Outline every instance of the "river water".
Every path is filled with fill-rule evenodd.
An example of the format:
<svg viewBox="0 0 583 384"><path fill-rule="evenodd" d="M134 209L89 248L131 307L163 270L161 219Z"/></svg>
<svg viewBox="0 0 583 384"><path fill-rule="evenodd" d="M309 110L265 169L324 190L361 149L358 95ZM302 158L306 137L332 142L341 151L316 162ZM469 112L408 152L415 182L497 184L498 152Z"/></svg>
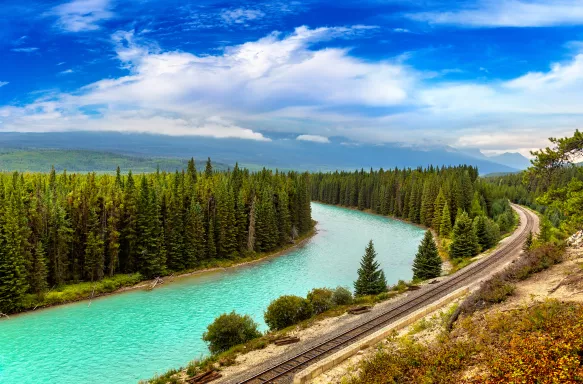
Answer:
<svg viewBox="0 0 583 384"><path fill-rule="evenodd" d="M347 209L312 203L312 216L318 223L318 233L305 245L282 256L245 266L179 279L150 291L138 290L96 299L89 306L87 301L36 311L0 321L0 383L38 384L42 383L67 384L115 383L128 384L185 364L189 361L207 354L208 350L200 338L207 325L219 314L233 310L251 315L265 331L263 312L271 300L283 294L295 294L303 296L314 287L353 286L360 260L369 239L373 239L380 263L390 284L412 278L411 264L418 245L423 235L423 230L402 222Z"/></svg>

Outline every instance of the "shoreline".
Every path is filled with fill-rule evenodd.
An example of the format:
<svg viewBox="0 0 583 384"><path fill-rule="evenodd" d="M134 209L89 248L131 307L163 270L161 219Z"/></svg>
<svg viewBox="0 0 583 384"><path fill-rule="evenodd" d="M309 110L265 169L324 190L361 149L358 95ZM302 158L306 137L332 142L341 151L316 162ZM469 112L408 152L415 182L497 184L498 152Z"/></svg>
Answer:
<svg viewBox="0 0 583 384"><path fill-rule="evenodd" d="M218 272L254 264L263 261L282 256L294 250L303 246L315 236L318 232L317 226L318 222L314 220L314 226L309 232L299 238L297 242L266 254L258 254L254 257L249 257L240 262L232 259L232 264L225 266L217 266L191 270L187 272L182 272L176 275L172 275L161 276L162 284L171 284L174 280L191 277L201 274ZM143 280L133 285L121 287L112 291L81 297L77 299L64 302L45 305L10 314L8 314L6 320L17 316L29 314L37 311L85 301L91 302L92 300L106 297L140 289L147 289L153 285L157 279Z"/></svg>

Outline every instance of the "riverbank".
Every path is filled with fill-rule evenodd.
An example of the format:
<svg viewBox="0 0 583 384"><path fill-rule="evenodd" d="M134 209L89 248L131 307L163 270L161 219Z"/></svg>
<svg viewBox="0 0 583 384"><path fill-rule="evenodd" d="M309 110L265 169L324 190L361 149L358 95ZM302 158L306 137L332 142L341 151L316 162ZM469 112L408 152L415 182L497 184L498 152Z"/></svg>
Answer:
<svg viewBox="0 0 583 384"><path fill-rule="evenodd" d="M179 279L190 277L201 274L216 272L232 268L240 267L282 256L304 245L318 233L315 220L311 231L301 236L294 242L272 252L255 254L234 259L210 260L193 269L184 271L154 279L143 279L139 273L115 275L94 283L86 282L65 285L49 291L41 297L30 293L24 301L23 310L8 315L12 317L41 309L83 301L89 301L89 306L92 299L118 294L137 289L152 289L159 284L167 284Z"/></svg>

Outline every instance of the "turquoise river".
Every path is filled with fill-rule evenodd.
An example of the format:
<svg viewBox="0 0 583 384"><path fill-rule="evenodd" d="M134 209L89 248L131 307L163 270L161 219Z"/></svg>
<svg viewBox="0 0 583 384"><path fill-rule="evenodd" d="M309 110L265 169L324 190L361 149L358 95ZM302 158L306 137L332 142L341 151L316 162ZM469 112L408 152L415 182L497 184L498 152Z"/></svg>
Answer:
<svg viewBox="0 0 583 384"><path fill-rule="evenodd" d="M150 291L138 290L96 299L89 306L87 301L30 312L0 321L0 383L23 384L133 383L187 363L209 352L200 337L208 324L219 314L233 310L249 314L265 329L262 314L269 302L280 295L289 294L305 295L313 287L352 286L360 260L369 239L373 239L382 266L391 285L401 279L410 279L412 260L423 234L423 229L398 221L347 209L313 203L312 209L313 218L318 221L318 233L304 245L282 256L243 266L181 278Z"/></svg>

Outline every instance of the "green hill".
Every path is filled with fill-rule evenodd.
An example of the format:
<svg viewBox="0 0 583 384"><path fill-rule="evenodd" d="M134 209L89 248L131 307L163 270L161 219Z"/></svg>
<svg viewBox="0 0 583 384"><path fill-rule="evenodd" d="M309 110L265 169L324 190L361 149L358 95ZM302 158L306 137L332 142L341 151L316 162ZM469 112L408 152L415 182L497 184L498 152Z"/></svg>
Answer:
<svg viewBox="0 0 583 384"><path fill-rule="evenodd" d="M36 172L49 172L53 165L57 171L66 170L70 172L85 172L114 173L118 165L123 173L131 170L135 173L155 172L158 168L162 171L172 172L179 170L186 169L188 159L159 157L141 157L114 153L82 150L20 149L0 149L0 171ZM229 165L213 162L214 170L226 170ZM200 170L204 169L206 159L195 159Z"/></svg>

